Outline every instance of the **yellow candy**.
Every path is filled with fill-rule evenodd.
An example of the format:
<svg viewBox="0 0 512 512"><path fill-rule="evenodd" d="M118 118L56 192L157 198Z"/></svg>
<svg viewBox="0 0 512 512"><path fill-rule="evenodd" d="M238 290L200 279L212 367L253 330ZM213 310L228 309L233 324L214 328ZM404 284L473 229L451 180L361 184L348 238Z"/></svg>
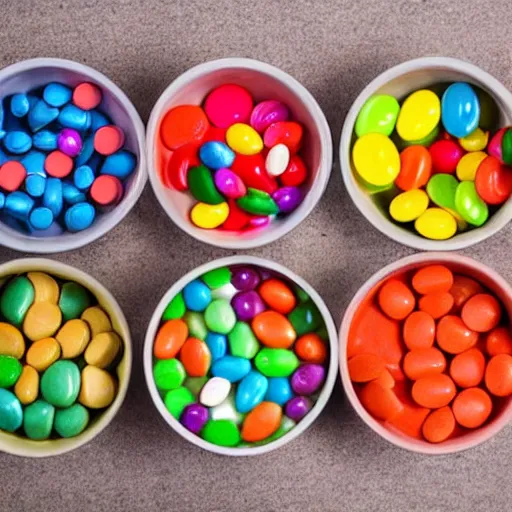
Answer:
<svg viewBox="0 0 512 512"><path fill-rule="evenodd" d="M407 97L402 106L397 120L396 129L400 137L406 141L412 141L424 138L432 132L439 122L441 114L441 105L438 96L433 92L429 90L419 90Z"/></svg>
<svg viewBox="0 0 512 512"><path fill-rule="evenodd" d="M14 390L16 396L23 405L27 405L35 401L38 395L39 389L39 376L36 370L32 367L28 365L25 365L21 375L16 383Z"/></svg>
<svg viewBox="0 0 512 512"><path fill-rule="evenodd" d="M19 360L23 355L25 351L25 344L23 336L17 328L7 323L0 322L0 355L5 355L14 357Z"/></svg>
<svg viewBox="0 0 512 512"><path fill-rule="evenodd" d="M356 140L353 150L353 160L355 168L357 172L363 180L372 185L380 187L388 185L394 181L398 175L400 170L400 157L396 147L389 137L378 133L371 133L362 136Z"/></svg>
<svg viewBox="0 0 512 512"><path fill-rule="evenodd" d="M121 339L117 333L113 332L104 332L93 337L85 352L84 357L87 364L95 366L99 368L106 368L113 362L121 347Z"/></svg>
<svg viewBox="0 0 512 512"><path fill-rule="evenodd" d="M47 338L34 342L28 350L26 356L26 362L38 371L41 372L47 369L52 364L59 359L61 351L59 343L53 338Z"/></svg>
<svg viewBox="0 0 512 512"><path fill-rule="evenodd" d="M435 240L443 240L451 238L457 232L457 224L455 218L446 210L439 208L428 208L415 222L415 228L424 237Z"/></svg>
<svg viewBox="0 0 512 512"><path fill-rule="evenodd" d="M109 316L105 312L102 308L97 306L87 308L82 314L80 318L87 323L90 329L92 338L101 333L111 331L112 327Z"/></svg>
<svg viewBox="0 0 512 512"><path fill-rule="evenodd" d="M54 304L58 303L60 291L57 282L52 277L45 273L41 272L27 272L27 277L31 282L34 288L35 294L34 302L49 302Z"/></svg>
<svg viewBox="0 0 512 512"><path fill-rule="evenodd" d="M402 193L395 197L390 204L389 211L392 218L399 222L410 222L418 218L427 209L429 202L429 198L427 194L424 190L414 189Z"/></svg>
<svg viewBox="0 0 512 512"><path fill-rule="evenodd" d="M459 161L456 168L456 172L457 178L461 181L475 181L476 172L481 162L488 156L485 152L481 151L476 151L465 154Z"/></svg>
<svg viewBox="0 0 512 512"><path fill-rule="evenodd" d="M225 222L229 214L229 205L225 202L215 205L211 205L199 202L191 210L190 214L192 222L197 226L204 229L211 229L216 228Z"/></svg>
<svg viewBox="0 0 512 512"><path fill-rule="evenodd" d="M241 123L236 123L228 128L226 132L226 142L231 149L237 153L244 155L253 155L259 153L263 148L263 140L256 130L249 125Z"/></svg>
<svg viewBox="0 0 512 512"><path fill-rule="evenodd" d="M56 333L60 326L62 321L62 314L60 308L55 304L48 302L35 302L28 310L23 323L23 332L31 341L35 341L53 336Z"/></svg>
<svg viewBox="0 0 512 512"><path fill-rule="evenodd" d="M56 335L56 339L61 346L63 359L71 359L77 357L83 353L87 346L90 340L90 333L88 325L82 319L72 319L65 323Z"/></svg>
<svg viewBox="0 0 512 512"><path fill-rule="evenodd" d="M81 377L81 387L78 401L86 407L96 409L105 408L111 404L116 394L116 383L113 377L106 371L96 367L88 365L82 370Z"/></svg>
<svg viewBox="0 0 512 512"><path fill-rule="evenodd" d="M480 151L486 148L488 142L489 136L489 132L484 132L481 128L476 128L472 133L465 137L458 140L463 149L469 152L473 152Z"/></svg>

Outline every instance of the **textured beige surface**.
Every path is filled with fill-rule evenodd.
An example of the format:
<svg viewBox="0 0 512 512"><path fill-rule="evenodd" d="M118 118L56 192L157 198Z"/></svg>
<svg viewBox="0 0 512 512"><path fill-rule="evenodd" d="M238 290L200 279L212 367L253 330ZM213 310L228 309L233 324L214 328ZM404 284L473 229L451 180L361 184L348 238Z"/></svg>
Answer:
<svg viewBox="0 0 512 512"><path fill-rule="evenodd" d="M25 460L0 454L0 511L55 510L297 511L301 510L364 511L506 511L512 500L511 470L512 427L477 449L450 457L430 458L401 451L380 439L361 422L343 398L340 383L322 417L299 439L280 450L259 458L227 459L196 449L168 430L149 401L142 374L140 354L144 332L154 307L174 280L200 263L233 252L212 249L184 235L162 212L148 186L138 206L115 230L86 249L54 257L92 273L114 293L129 319L135 343L135 365L129 397L113 425L82 450L49 460ZM510 40L512 5L508 0L490 2L479 0L365 0L361 1L311 0L220 0L215 2L156 0L80 0L80 8L68 0L0 0L0 66L35 56L57 56L85 62L108 75L126 91L146 121L153 103L169 82L195 63L226 56L245 56L265 60L289 72L311 90L327 114L336 147L345 113L364 84L388 67L413 57L442 54L471 60L512 87ZM252 254L272 258L300 274L314 286L326 300L338 325L341 313L361 283L383 265L412 252L384 238L359 215L342 187L339 169L335 168L326 194L312 215L289 236ZM464 252L490 265L512 280L510 227L491 240ZM1 261L23 255L0 249Z"/></svg>

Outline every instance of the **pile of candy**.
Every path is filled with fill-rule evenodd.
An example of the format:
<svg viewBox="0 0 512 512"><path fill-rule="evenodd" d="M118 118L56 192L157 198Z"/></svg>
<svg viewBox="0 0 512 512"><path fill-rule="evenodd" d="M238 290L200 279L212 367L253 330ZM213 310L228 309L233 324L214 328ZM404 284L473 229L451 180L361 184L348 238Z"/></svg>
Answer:
<svg viewBox="0 0 512 512"><path fill-rule="evenodd" d="M453 273L444 265L430 265L413 272L389 278L372 293L358 311L350 331L347 352L349 373L362 404L374 417L413 437L436 443L462 435L466 430L481 427L499 407L502 398L512 395L512 338L509 323L497 298L472 278Z"/></svg>
<svg viewBox="0 0 512 512"><path fill-rule="evenodd" d="M84 287L74 282L59 282L48 274L40 272L30 272L25 275L13 276L2 288L0 300L0 429L9 432L16 432L34 440L43 440L52 437L73 437L84 431L93 415L111 404L117 393L117 380L114 375L115 363L122 354L123 342L119 335L114 331L109 317Z"/></svg>
<svg viewBox="0 0 512 512"><path fill-rule="evenodd" d="M113 206L119 202L124 194L123 181L134 171L137 162L135 155L123 148L125 140L124 132L109 120L108 116L98 108L102 100L102 91L93 83L82 83L73 88L53 82L26 93L13 94L0 101L0 206L3 221L18 230L41 236L59 235L64 229L75 233L90 227L98 211Z"/></svg>
<svg viewBox="0 0 512 512"><path fill-rule="evenodd" d="M399 223L410 223L418 233L427 238L437 240L447 239L468 228L482 226L496 209L509 198L512 192L512 151L512 128L502 128L491 135L498 122L498 107L487 93L466 83L459 82L416 91L407 97L401 106L394 97L386 95L374 95L363 106L358 116L355 127L356 140L352 152L353 162L358 178L369 193L378 194L389 207L390 218Z"/></svg>
<svg viewBox="0 0 512 512"><path fill-rule="evenodd" d="M291 213L303 201L304 191L300 187L307 180L307 168L298 153L302 146L303 128L301 124L290 120L290 112L286 105L276 100L266 100L254 105L253 98L246 89L238 85L226 84L211 91L206 98L203 107L192 105L184 105L172 108L164 115L160 128L160 137L163 147L158 149L162 155L161 180L166 187L189 192L198 201L190 211L190 218L193 224L204 229L219 228L230 231L248 230L268 225L276 215Z"/></svg>
<svg viewBox="0 0 512 512"><path fill-rule="evenodd" d="M154 377L155 383L169 412L190 431L213 444L232 447L255 446L268 443L286 434L311 410L323 386L328 360L328 339L322 315L305 292L281 276L253 266L217 268L188 283L181 292L173 298L163 314L162 323L154 342Z"/></svg>

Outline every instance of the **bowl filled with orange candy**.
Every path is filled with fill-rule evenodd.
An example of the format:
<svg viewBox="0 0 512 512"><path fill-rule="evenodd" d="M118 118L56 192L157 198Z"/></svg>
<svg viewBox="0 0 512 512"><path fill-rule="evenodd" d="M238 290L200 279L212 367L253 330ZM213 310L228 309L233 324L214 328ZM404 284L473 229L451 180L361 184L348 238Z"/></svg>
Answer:
<svg viewBox="0 0 512 512"><path fill-rule="evenodd" d="M340 371L345 392L359 416L375 431L389 441L403 448L427 454L444 454L471 448L491 438L512 419L512 287L492 269L470 258L454 254L438 253L423 253L404 258L384 268L375 274L360 288L347 309L340 330Z"/></svg>

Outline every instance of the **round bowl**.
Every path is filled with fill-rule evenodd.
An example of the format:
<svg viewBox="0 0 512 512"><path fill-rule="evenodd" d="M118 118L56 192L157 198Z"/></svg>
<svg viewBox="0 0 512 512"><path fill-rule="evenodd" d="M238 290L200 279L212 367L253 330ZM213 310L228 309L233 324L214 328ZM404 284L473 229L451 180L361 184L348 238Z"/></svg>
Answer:
<svg viewBox="0 0 512 512"><path fill-rule="evenodd" d="M256 60L240 58L229 58L203 63L188 70L168 86L156 103L151 113L147 128L147 152L149 177L156 196L162 207L177 226L196 239L212 245L229 249L248 249L261 246L275 241L295 228L308 216L319 201L327 185L332 167L332 137L325 117L317 102L307 89L291 76L277 68ZM284 102L289 108L293 118L304 126L304 142L301 154L309 171L308 192L297 209L282 219L276 219L262 230L253 230L246 233L232 233L219 230L207 230L196 227L189 219L189 211L194 202L190 194L167 188L162 184L158 171L157 142L161 120L170 108L185 104L201 104L208 93L213 89L225 83L234 83L245 87L257 102L267 99L275 99Z"/></svg>
<svg viewBox="0 0 512 512"><path fill-rule="evenodd" d="M343 126L339 149L342 177L351 198L359 210L373 226L390 238L404 245L421 250L456 250L471 246L492 236L505 226L512 219L512 199L508 200L482 227L458 234L447 240L439 241L427 239L392 222L387 211L387 204L380 204L362 188L355 178L351 157L354 135L354 127L359 111L370 96L377 94L389 94L400 100L416 90L443 82L464 81L475 85L485 90L494 98L500 113L499 126L506 126L512 124L512 93L508 91L502 83L488 73L474 65L458 59L439 57L426 57L405 62L386 71L373 80L359 95L349 110Z"/></svg>
<svg viewBox="0 0 512 512"><path fill-rule="evenodd" d="M103 92L102 108L108 113L116 125L123 129L126 138L125 147L136 155L138 163L136 168L125 184L125 192L122 200L114 209L97 216L92 226L84 231L75 233L65 232L57 236L40 237L20 232L4 223L0 222L0 244L19 251L37 253L55 253L79 248L96 240L114 228L129 212L140 197L147 179L144 139L145 135L144 126L138 113L129 99L122 90L103 74L90 67L74 61L51 58L38 58L18 62L0 70L0 82L2 98L16 92L27 91L55 80L73 86L85 81L99 85Z"/></svg>
<svg viewBox="0 0 512 512"><path fill-rule="evenodd" d="M89 442L109 425L119 410L126 396L130 378L132 362L132 345L129 327L125 317L117 301L107 289L99 282L88 274L71 266L58 262L41 258L28 258L10 261L0 265L0 282L10 275L19 274L31 271L41 271L63 279L75 281L90 291L96 298L99 304L109 315L114 329L120 335L124 342L124 352L116 370L118 381L118 387L117 394L112 404L92 421L82 433L75 437L38 441L20 437L0 430L0 451L16 455L28 457L44 457L58 455L74 450Z"/></svg>
<svg viewBox="0 0 512 512"><path fill-rule="evenodd" d="M324 408L332 392L335 382L338 364L338 348L335 325L327 307L317 292L303 279L285 267L275 262L260 258L248 256L234 256L215 260L200 266L185 275L170 287L157 306L148 326L144 343L143 360L146 381L152 400L165 422L181 436L196 446L218 454L236 456L258 455L274 450L286 444L301 435L315 420ZM305 290L317 307L321 314L329 336L329 354L328 369L324 384L315 404L308 414L289 432L276 440L261 446L236 448L219 446L208 442L186 429L181 423L172 416L165 406L154 381L153 372L153 346L155 337L161 322L162 315L166 307L172 298L183 289L186 284L205 273L214 269L232 265L251 265L258 266L281 275Z"/></svg>
<svg viewBox="0 0 512 512"><path fill-rule="evenodd" d="M512 317L512 288L502 277L489 267L468 257L451 253L434 252L416 254L399 260L383 268L366 281L353 298L345 312L339 332L340 362L340 371L343 387L350 402L363 421L378 434L388 441L404 449L426 454L445 454L457 452L477 446L497 434L512 418L512 397L504 398L485 425L455 438L436 444L410 437L370 415L361 403L355 391L349 376L347 360L347 343L351 325L360 306L373 297L380 284L389 278L428 265L441 263L453 271L475 279L489 289L501 302L508 316L509 322Z"/></svg>

